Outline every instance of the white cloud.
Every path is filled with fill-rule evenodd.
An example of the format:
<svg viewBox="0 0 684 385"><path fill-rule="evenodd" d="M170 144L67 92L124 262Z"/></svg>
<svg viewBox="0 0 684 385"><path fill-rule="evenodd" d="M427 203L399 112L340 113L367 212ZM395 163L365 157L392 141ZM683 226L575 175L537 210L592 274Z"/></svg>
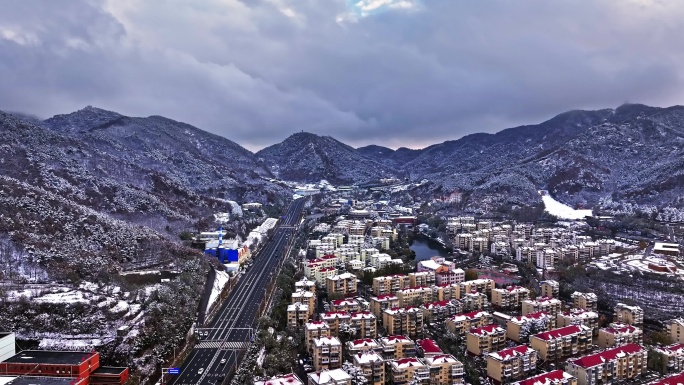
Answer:
<svg viewBox="0 0 684 385"><path fill-rule="evenodd" d="M163 115L188 122L254 148L277 142L290 134L302 130L331 135L356 144L371 143L420 146L477 131L493 131L515 124L536 122L569 109L614 107L625 101L662 105L681 103L684 93L684 42L678 37L684 35L684 2L587 0L552 2L541 0L470 2L447 0L255 0L151 1L129 0L50 2L35 0L7 0L0 15L0 109L33 113L46 116L94 105L132 115Z"/></svg>

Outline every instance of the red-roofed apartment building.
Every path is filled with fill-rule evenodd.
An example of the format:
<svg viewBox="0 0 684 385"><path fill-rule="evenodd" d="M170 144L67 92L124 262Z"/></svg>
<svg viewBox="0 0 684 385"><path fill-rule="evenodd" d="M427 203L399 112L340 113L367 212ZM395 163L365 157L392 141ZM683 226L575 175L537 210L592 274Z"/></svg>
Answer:
<svg viewBox="0 0 684 385"><path fill-rule="evenodd" d="M555 329L534 335L530 337L531 347L537 351L541 359L547 361L554 361L574 355L588 352L591 348L592 344L592 329L582 325L572 325L566 327Z"/></svg>
<svg viewBox="0 0 684 385"><path fill-rule="evenodd" d="M577 378L567 373L562 370L557 370L545 373L514 383L513 385L577 385Z"/></svg>
<svg viewBox="0 0 684 385"><path fill-rule="evenodd" d="M519 346L498 351L487 355L487 373L489 377L493 379L496 384L507 383L514 380L518 380L527 377L535 371L537 362L538 355L537 351L525 345Z"/></svg>
<svg viewBox="0 0 684 385"><path fill-rule="evenodd" d="M646 373L647 369L647 351L639 345L635 344L628 344L598 353L586 356L581 358L568 361L566 365L566 371L574 376L578 378L578 385L590 385L602 383L603 384L622 381L629 379L634 379Z"/></svg>
<svg viewBox="0 0 684 385"><path fill-rule="evenodd" d="M642 341L643 333L641 329L631 325L619 323L612 323L610 327L599 329L597 344L603 349L631 343L640 344Z"/></svg>
<svg viewBox="0 0 684 385"><path fill-rule="evenodd" d="M476 355L481 355L486 353L500 350L505 346L506 334L505 330L497 325L488 325L479 328L471 329L467 334L467 349L469 353Z"/></svg>
<svg viewBox="0 0 684 385"><path fill-rule="evenodd" d="M490 313L483 311L477 311L473 312L455 315L446 320L446 327L451 333L458 334L463 334L472 328L485 326L490 324L493 322L493 318Z"/></svg>

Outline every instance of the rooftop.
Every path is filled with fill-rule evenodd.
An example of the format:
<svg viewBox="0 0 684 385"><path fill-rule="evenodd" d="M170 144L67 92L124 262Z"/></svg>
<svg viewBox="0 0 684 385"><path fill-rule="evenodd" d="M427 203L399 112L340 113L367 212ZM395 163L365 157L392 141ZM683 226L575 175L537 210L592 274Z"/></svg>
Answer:
<svg viewBox="0 0 684 385"><path fill-rule="evenodd" d="M505 330L495 324L491 324L489 325L488 325L473 329L470 330L469 333L474 334L480 336L487 335L495 333L503 332Z"/></svg>
<svg viewBox="0 0 684 385"><path fill-rule="evenodd" d="M126 371L129 368L125 367L117 367L101 366L93 372L91 373L94 375L99 375L97 374L106 375L119 375Z"/></svg>
<svg viewBox="0 0 684 385"><path fill-rule="evenodd" d="M0 383L10 385L73 385L77 379L73 378L66 378L48 377L26 376L22 376L20 377L16 377L8 382L3 382L4 378L0 377Z"/></svg>
<svg viewBox="0 0 684 385"><path fill-rule="evenodd" d="M425 362L429 365L437 365L447 363L460 363L453 355L443 354L438 354L431 357L427 357L425 358Z"/></svg>
<svg viewBox="0 0 684 385"><path fill-rule="evenodd" d="M576 365L584 368L588 368L600 365L607 361L611 361L618 357L622 357L628 354L632 354L643 351L643 349L640 345L634 344L628 344L614 348L606 350L602 352L590 355L577 359L568 361Z"/></svg>
<svg viewBox="0 0 684 385"><path fill-rule="evenodd" d="M336 382L347 381L351 379L351 376L341 369L335 369L333 370L324 370L326 371L308 373L308 377L316 384L326 384L332 382Z"/></svg>
<svg viewBox="0 0 684 385"><path fill-rule="evenodd" d="M390 361L391 366L398 368L404 368L418 366L425 366L425 365L420 359L413 357L409 358L405 358L393 360Z"/></svg>
<svg viewBox="0 0 684 385"><path fill-rule="evenodd" d="M572 378L573 376L567 373L562 370L553 371L541 374L516 383L516 385L545 385L549 384L553 381Z"/></svg>
<svg viewBox="0 0 684 385"><path fill-rule="evenodd" d="M416 343L422 348L425 353L442 353L442 351L434 340L430 339L423 339L421 340L417 340Z"/></svg>
<svg viewBox="0 0 684 385"><path fill-rule="evenodd" d="M530 347L525 345L515 347L502 350L488 354L493 358L499 360L505 360L511 358L529 354L536 351Z"/></svg>
<svg viewBox="0 0 684 385"><path fill-rule="evenodd" d="M549 331L540 333L533 336L541 339L546 341L554 339L568 336L582 332L584 330L590 330L586 326L578 325L572 325L564 327L555 329Z"/></svg>
<svg viewBox="0 0 684 385"><path fill-rule="evenodd" d="M42 364L65 365L79 365L96 353L77 352L59 351L49 351L27 350L19 353L14 356L7 359L3 362L26 364Z"/></svg>

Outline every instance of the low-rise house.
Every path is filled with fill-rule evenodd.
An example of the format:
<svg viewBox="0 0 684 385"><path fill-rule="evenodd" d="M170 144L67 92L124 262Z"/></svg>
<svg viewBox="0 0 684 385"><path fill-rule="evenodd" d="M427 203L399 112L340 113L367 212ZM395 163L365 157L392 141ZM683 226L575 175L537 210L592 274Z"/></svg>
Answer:
<svg viewBox="0 0 684 385"><path fill-rule="evenodd" d="M505 330L497 325L489 325L481 327L470 330L466 335L467 351L475 355L482 355L489 352L501 350L505 345Z"/></svg>
<svg viewBox="0 0 684 385"><path fill-rule="evenodd" d="M490 313L483 311L478 311L452 316L446 320L446 327L449 332L460 335L465 333L471 329L488 325L493 322L493 318Z"/></svg>
<svg viewBox="0 0 684 385"><path fill-rule="evenodd" d="M419 308L413 307L401 307L388 309L383 312L383 326L389 335L406 335L413 339L422 338L423 334L423 313Z"/></svg>
<svg viewBox="0 0 684 385"><path fill-rule="evenodd" d="M351 385L351 376L342 369L336 369L334 370L328 370L311 372L307 374L308 378L308 385Z"/></svg>
<svg viewBox="0 0 684 385"><path fill-rule="evenodd" d="M566 372L562 370L553 370L555 371L547 372L515 383L512 385L577 385L577 378Z"/></svg>
<svg viewBox="0 0 684 385"><path fill-rule="evenodd" d="M385 363L383 358L375 351L369 351L367 352L359 353L352 355L352 361L355 367L360 367L369 385L385 385Z"/></svg>
<svg viewBox="0 0 684 385"><path fill-rule="evenodd" d="M541 359L547 361L556 361L571 356L585 353L591 350L592 342L592 333L591 329L583 325L572 325L537 334L530 337L530 341L531 347L537 351Z"/></svg>
<svg viewBox="0 0 684 385"><path fill-rule="evenodd" d="M507 329L507 338L519 343L525 343L529 341L529 336L557 328L556 327L556 319L545 312L540 312L536 313L531 313L524 316L511 317L506 323Z"/></svg>
<svg viewBox="0 0 684 385"><path fill-rule="evenodd" d="M406 384L410 383L414 381L418 383L428 385L430 378L430 371L428 366L421 360L412 356L411 358L403 358L389 361L390 375L391 383L395 385Z"/></svg>
<svg viewBox="0 0 684 385"><path fill-rule="evenodd" d="M386 294L375 297L371 297L370 304L370 308L372 313L376 315L376 317L382 317L382 314L386 309L399 307L399 298L392 294Z"/></svg>
<svg viewBox="0 0 684 385"><path fill-rule="evenodd" d="M307 349L310 355L312 353L313 345L313 340L318 338L331 336L330 330L330 326L324 321L314 321L305 323L305 342Z"/></svg>
<svg viewBox="0 0 684 385"><path fill-rule="evenodd" d="M608 327L599 329L597 341L598 346L602 348L608 348L632 343L637 344L642 344L643 332L640 328L631 325L620 323L613 323Z"/></svg>
<svg viewBox="0 0 684 385"><path fill-rule="evenodd" d="M522 303L522 315L526 315L531 313L544 312L554 317L560 312L562 304L561 301L555 298L542 297L535 300L524 300Z"/></svg>
<svg viewBox="0 0 684 385"><path fill-rule="evenodd" d="M525 345L514 347L487 354L487 375L498 383L509 383L512 381L523 379L528 377L536 371L538 354L537 351Z"/></svg>
<svg viewBox="0 0 684 385"><path fill-rule="evenodd" d="M566 365L566 371L578 379L578 385L604 384L628 380L637 379L647 372L647 350L636 344L628 344L577 359L569 360Z"/></svg>
<svg viewBox="0 0 684 385"><path fill-rule="evenodd" d="M530 291L524 287L514 286L509 286L505 288L496 288L492 290L492 298L491 303L498 308L511 310L519 308L521 305L522 301L529 299Z"/></svg>
<svg viewBox="0 0 684 385"><path fill-rule="evenodd" d="M438 354L436 355L423 358L425 363L429 367L430 373L430 384L443 385L460 385L465 384L464 375L464 365L453 356L445 354Z"/></svg>
<svg viewBox="0 0 684 385"><path fill-rule="evenodd" d="M457 300L443 300L445 301L440 301L425 303L420 307L423 312L423 317L425 322L444 322L448 318L454 315L462 313L463 311L461 303Z"/></svg>
<svg viewBox="0 0 684 385"><path fill-rule="evenodd" d="M342 345L339 339L335 337L322 337L313 340L313 366L316 371L326 370L340 368L342 365Z"/></svg>
<svg viewBox="0 0 684 385"><path fill-rule="evenodd" d="M575 291L571 296L573 303L573 307L586 310L595 311L597 310L597 296L593 293L588 293Z"/></svg>
<svg viewBox="0 0 684 385"><path fill-rule="evenodd" d="M614 316L613 318L614 322L619 322L631 325L642 325L643 323L644 313L642 308L638 306L632 306L621 303L618 303L614 309Z"/></svg>
<svg viewBox="0 0 684 385"><path fill-rule="evenodd" d="M416 345L414 341L407 337L402 335L392 335L387 337L383 337L379 339L382 354L385 359L396 359L412 357L416 357Z"/></svg>

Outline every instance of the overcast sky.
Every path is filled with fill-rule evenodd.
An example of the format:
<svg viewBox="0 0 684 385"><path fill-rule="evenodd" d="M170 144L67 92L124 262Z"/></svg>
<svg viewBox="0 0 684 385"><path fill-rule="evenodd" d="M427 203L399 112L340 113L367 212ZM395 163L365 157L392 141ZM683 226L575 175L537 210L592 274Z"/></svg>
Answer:
<svg viewBox="0 0 684 385"><path fill-rule="evenodd" d="M614 107L629 101L661 106L684 104L684 1L614 0L473 0L162 0L58 1L46 0L3 0L0 15L0 109L45 117L75 111L89 104L133 116L163 115L224 136L254 150L280 141L300 130L332 136L355 146L373 143L395 148L401 146L415 148L477 132L493 132L515 125L540 122L566 110Z"/></svg>

